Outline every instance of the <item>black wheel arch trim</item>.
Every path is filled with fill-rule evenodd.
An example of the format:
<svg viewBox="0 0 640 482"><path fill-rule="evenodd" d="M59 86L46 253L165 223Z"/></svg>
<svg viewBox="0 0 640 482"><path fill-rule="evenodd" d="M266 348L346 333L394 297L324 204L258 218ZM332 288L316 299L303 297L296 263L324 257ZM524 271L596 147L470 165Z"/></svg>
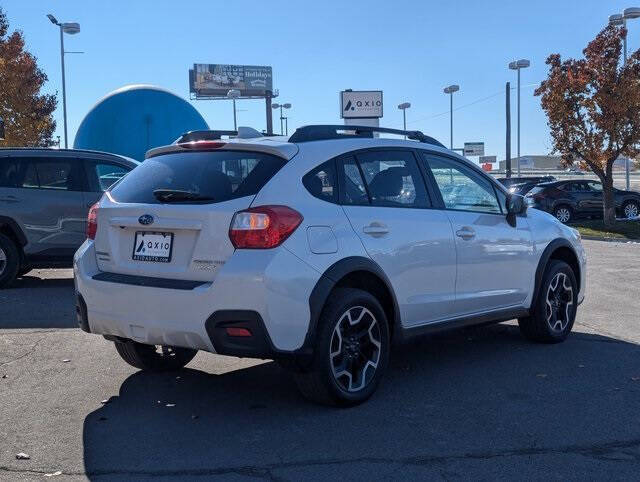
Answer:
<svg viewBox="0 0 640 482"><path fill-rule="evenodd" d="M532 311L539 293L540 287L544 273L551 257L556 250L560 248L567 248L571 250L579 264L579 258L570 242L562 238L556 238L547 245L543 251L537 266L535 274L535 284L532 298L530 306L530 310ZM574 274L579 284L581 273L579 272Z"/></svg>
<svg viewBox="0 0 640 482"><path fill-rule="evenodd" d="M24 247L28 242L26 237L24 233L16 221L9 217L5 216L0 216L0 227L4 226L8 226L14 234L19 242L20 243L20 247Z"/></svg>
<svg viewBox="0 0 640 482"><path fill-rule="evenodd" d="M317 324L325 304L331 292L340 281L343 278L351 273L365 271L370 273L382 280L391 296L393 306L394 320L389 320L393 325L394 332L398 332L401 327L401 319L398 302L394 291L390 281L380 266L369 258L361 256L351 256L338 261L329 267L322 275L316 284L309 297L310 315L309 326L302 349L308 353L312 353L317 331Z"/></svg>

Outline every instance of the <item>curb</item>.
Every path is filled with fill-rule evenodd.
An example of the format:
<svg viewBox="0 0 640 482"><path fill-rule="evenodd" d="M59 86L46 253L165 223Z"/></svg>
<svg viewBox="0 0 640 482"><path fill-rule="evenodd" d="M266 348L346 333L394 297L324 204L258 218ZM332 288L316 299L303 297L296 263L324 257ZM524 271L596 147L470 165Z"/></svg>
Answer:
<svg viewBox="0 0 640 482"><path fill-rule="evenodd" d="M593 241L614 242L628 244L640 244L640 240L621 238L600 237L594 236L586 236L582 235L580 239Z"/></svg>

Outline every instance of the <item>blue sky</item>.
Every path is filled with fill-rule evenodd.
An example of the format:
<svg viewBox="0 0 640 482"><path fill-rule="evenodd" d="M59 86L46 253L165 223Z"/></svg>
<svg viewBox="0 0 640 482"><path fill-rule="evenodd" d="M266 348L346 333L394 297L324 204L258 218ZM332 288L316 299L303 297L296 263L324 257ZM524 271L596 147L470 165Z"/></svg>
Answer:
<svg viewBox="0 0 640 482"><path fill-rule="evenodd" d="M462 87L454 99L454 133L456 147L465 141L485 141L487 154L504 158L505 133L504 83L510 80L515 87L516 73L507 69L509 60L530 58L532 67L522 72L522 154L544 154L551 149L545 117L532 90L546 75L545 57L554 51L564 56L576 56L607 22L608 16L632 5L617 0L460 1L319 1L199 1L181 2L136 0L99 2L69 0L57 1L3 0L1 4L8 16L12 29L23 30L28 47L50 78L45 90L61 92L58 30L44 16L51 12L61 21L75 21L81 23L81 34L65 37L65 49L84 51L83 55L66 55L69 140L70 146L79 123L92 106L107 93L125 84L146 83L164 87L188 99L188 69L195 63L226 63L271 65L281 101L294 104L289 114L289 128L310 123L339 123L338 92L346 88L384 90L385 115L380 124L389 127L402 127L402 114L395 106L407 100L413 105L407 112L408 127L422 130L448 144L449 135L448 98L441 89L454 82ZM193 101L212 128L231 128L233 123L231 101ZM264 129L264 100L239 101L238 124ZM640 48L640 19L629 24L629 50ZM514 90L512 98L513 126L512 155L516 153ZM57 136L62 134L62 100L55 114L58 123Z"/></svg>

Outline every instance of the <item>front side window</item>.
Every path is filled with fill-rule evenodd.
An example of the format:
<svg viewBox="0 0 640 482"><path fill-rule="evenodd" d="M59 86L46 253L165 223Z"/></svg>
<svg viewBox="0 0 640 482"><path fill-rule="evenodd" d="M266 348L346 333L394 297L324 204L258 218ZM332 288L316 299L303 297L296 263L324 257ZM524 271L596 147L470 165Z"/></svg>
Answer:
<svg viewBox="0 0 640 482"><path fill-rule="evenodd" d="M377 150L355 154L363 173L372 205L396 207L426 207L430 205L427 195L425 186L415 158L411 152L396 150Z"/></svg>
<svg viewBox="0 0 640 482"><path fill-rule="evenodd" d="M258 152L228 151L212 151L175 152L161 155L147 159L112 188L111 195L117 202L158 204L166 202L183 203L216 203L256 194L277 172L285 164L285 160L275 156Z"/></svg>
<svg viewBox="0 0 640 482"><path fill-rule="evenodd" d="M426 160L441 194L446 209L501 214L502 212L493 186L489 180L485 179L479 174L457 162L437 157L425 155Z"/></svg>

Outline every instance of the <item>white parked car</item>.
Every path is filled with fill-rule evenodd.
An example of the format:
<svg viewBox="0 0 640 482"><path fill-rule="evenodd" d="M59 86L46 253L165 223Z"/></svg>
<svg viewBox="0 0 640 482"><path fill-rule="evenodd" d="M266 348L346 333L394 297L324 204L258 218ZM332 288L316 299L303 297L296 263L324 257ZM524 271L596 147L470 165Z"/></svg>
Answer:
<svg viewBox="0 0 640 482"><path fill-rule="evenodd" d="M146 161L105 194L89 213L87 240L74 256L79 324L84 330L110 339L125 362L144 370L181 369L201 350L227 355L275 359L291 370L303 394L314 401L347 406L365 401L375 390L388 363L391 341L440 330L517 318L524 336L540 342L560 342L568 336L585 289L585 256L578 233L544 212L527 208L521 196L507 194L505 188L476 166L420 132L346 126L309 126L298 129L291 137L262 137L255 131L243 128L237 137L226 140L214 131L187 133L173 145L149 151ZM373 137L374 132L407 135L409 140Z"/></svg>

